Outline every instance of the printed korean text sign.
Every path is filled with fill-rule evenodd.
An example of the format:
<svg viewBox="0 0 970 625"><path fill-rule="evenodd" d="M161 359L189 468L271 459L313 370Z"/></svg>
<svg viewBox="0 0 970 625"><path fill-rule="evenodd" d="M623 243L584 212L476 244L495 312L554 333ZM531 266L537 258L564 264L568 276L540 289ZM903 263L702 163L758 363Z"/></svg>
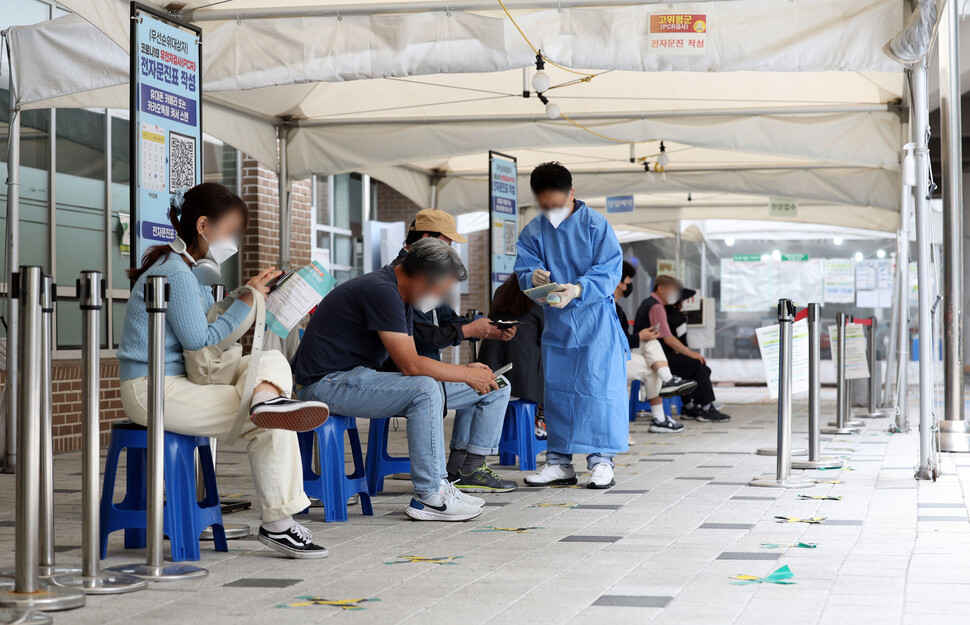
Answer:
<svg viewBox="0 0 970 625"><path fill-rule="evenodd" d="M134 152L131 164L134 246L133 262L138 262L148 247L174 239L175 233L168 218L172 194L179 189L192 187L202 181L199 35L186 25L155 15L136 3L132 3L131 49L134 55L132 62L131 109Z"/></svg>
<svg viewBox="0 0 970 625"><path fill-rule="evenodd" d="M706 55L708 24L706 14L690 14L676 13L674 14L650 14L649 43L650 53L664 55Z"/></svg>
<svg viewBox="0 0 970 625"><path fill-rule="evenodd" d="M513 272L516 254L516 243L518 235L517 174L517 163L515 158L490 151L489 156L490 235L491 269L491 295Z"/></svg>

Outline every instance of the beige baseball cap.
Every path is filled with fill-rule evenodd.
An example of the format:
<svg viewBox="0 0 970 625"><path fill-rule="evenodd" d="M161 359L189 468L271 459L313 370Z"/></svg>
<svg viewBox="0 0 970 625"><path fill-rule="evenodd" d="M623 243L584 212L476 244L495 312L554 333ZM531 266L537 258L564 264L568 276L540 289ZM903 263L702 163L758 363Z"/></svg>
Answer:
<svg viewBox="0 0 970 625"><path fill-rule="evenodd" d="M415 231L438 232L452 240L459 243L466 243L467 239L457 233L456 221L452 215L443 210L428 208L418 212L413 223L409 228L409 231Z"/></svg>

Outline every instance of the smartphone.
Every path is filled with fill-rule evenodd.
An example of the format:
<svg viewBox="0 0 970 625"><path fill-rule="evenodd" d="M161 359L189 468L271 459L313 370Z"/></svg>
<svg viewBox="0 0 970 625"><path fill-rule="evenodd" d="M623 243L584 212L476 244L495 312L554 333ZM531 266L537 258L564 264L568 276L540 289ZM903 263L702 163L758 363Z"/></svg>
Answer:
<svg viewBox="0 0 970 625"><path fill-rule="evenodd" d="M658 332L661 324L659 322L653 326L652 329L654 332Z"/></svg>
<svg viewBox="0 0 970 625"><path fill-rule="evenodd" d="M491 320L490 323L496 326L502 330L511 328L521 324L521 321L513 321L495 320Z"/></svg>
<svg viewBox="0 0 970 625"><path fill-rule="evenodd" d="M508 386L507 381L500 376L509 371L513 368L513 363L509 363L492 373L499 388L504 388ZM483 395L487 393L478 392L479 395Z"/></svg>
<svg viewBox="0 0 970 625"><path fill-rule="evenodd" d="M270 286L270 292L272 292L284 284L288 279L294 275L295 270L288 270L278 277Z"/></svg>

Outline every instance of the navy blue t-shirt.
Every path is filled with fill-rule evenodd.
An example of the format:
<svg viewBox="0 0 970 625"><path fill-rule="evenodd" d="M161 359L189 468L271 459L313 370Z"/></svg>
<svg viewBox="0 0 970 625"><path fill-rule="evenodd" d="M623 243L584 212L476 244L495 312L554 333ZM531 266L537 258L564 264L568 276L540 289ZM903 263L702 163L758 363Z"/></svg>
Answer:
<svg viewBox="0 0 970 625"><path fill-rule="evenodd" d="M296 382L302 385L312 384L332 372L347 371L360 366L377 369L389 356L377 332L382 331L412 334L412 307L401 299L394 267L385 266L380 269L353 279L338 286L321 301L309 322L298 350L292 361Z"/></svg>

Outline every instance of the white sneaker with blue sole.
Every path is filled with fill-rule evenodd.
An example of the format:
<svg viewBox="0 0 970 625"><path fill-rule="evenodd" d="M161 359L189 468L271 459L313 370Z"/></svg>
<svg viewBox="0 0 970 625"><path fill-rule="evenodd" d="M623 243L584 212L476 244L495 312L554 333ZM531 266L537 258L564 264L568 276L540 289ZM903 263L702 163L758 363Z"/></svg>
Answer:
<svg viewBox="0 0 970 625"><path fill-rule="evenodd" d="M450 482L443 481L438 492L422 497L414 496L405 511L406 515L412 519L423 521L446 521L453 522L473 519L482 514L482 507L469 502Z"/></svg>

